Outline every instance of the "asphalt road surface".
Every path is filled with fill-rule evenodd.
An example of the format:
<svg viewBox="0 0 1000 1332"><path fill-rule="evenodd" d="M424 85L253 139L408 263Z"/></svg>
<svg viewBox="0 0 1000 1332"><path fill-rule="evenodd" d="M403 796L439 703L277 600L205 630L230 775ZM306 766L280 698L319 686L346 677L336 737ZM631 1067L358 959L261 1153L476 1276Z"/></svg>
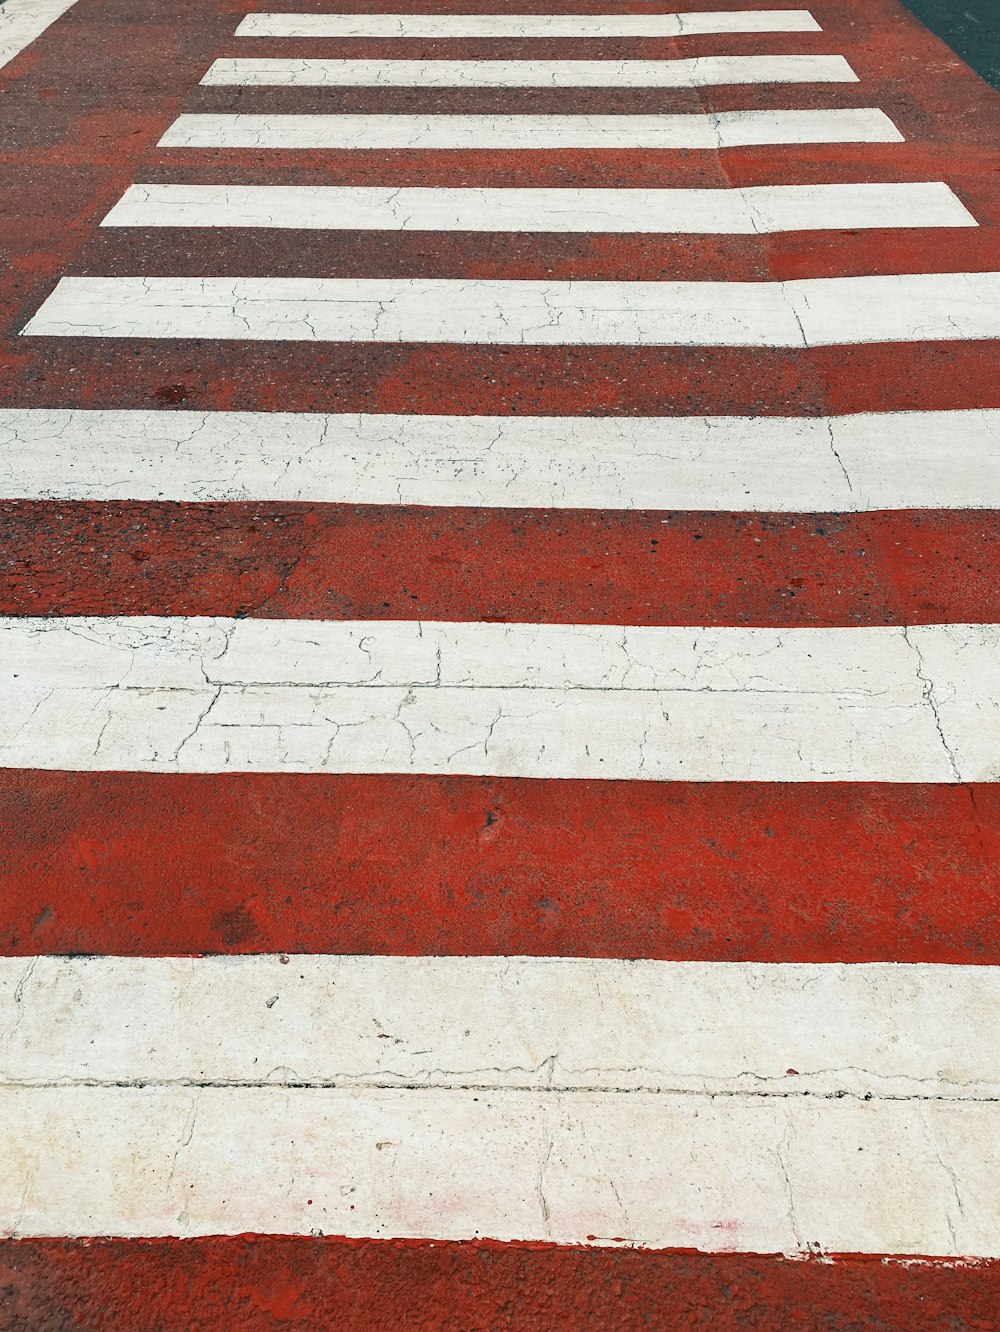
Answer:
<svg viewBox="0 0 1000 1332"><path fill-rule="evenodd" d="M0 1328L37 1330L296 1329L998 1329L1000 1324L1000 98L989 12L913 0L818 0L807 9L689 0L683 12L586 0L366 5L300 0L258 13L238 0L7 0L0 10L0 1290ZM936 24L986 80L914 16Z"/></svg>

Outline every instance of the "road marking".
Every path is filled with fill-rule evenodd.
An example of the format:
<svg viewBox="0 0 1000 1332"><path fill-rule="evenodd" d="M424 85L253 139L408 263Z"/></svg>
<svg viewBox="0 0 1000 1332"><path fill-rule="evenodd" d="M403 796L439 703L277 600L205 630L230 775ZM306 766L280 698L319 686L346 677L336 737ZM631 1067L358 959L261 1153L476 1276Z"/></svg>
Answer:
<svg viewBox="0 0 1000 1332"><path fill-rule="evenodd" d="M810 1244L831 1252L988 1256L1000 1253L1000 1169L989 1147L1000 1133L1000 1108L993 1102L632 1093L437 1089L411 1090L180 1087L144 1088L74 1087L0 1090L4 1169L0 1177L0 1207L15 1235L286 1234L516 1240L715 1251L801 1252ZM273 1075L293 1080L295 1069L277 1068Z"/></svg>
<svg viewBox="0 0 1000 1332"><path fill-rule="evenodd" d="M322 342L394 342L545 346L573 345L791 347L941 340L1000 338L1000 272L868 276L771 282L651 282L428 279L64 277L21 333L30 336L185 338Z"/></svg>
<svg viewBox="0 0 1000 1332"><path fill-rule="evenodd" d="M856 142L903 142L903 137L883 111L871 107L821 110L768 110L633 116L483 115L416 115L232 114L184 113L178 117L159 140L159 146L282 149L488 149L513 151L576 148L617 150L686 148L714 150L751 145Z"/></svg>
<svg viewBox="0 0 1000 1332"><path fill-rule="evenodd" d="M0 69L8 64L75 4L77 0L5 0L0 6Z"/></svg>
<svg viewBox="0 0 1000 1332"><path fill-rule="evenodd" d="M20 835L10 839L0 869L6 911L0 924L2 951L14 955L91 953L141 956L274 953L619 958L713 961L1000 964L1000 784L746 783L559 781L408 775L172 774L6 770L0 788L0 810ZM627 847L627 875L620 871L614 847Z"/></svg>
<svg viewBox="0 0 1000 1332"><path fill-rule="evenodd" d="M1000 626L984 625L809 629L626 627L605 625L273 620L123 616L0 619L5 672L0 684L0 766L81 770L425 773L660 781L990 781L1000 779Z"/></svg>
<svg viewBox="0 0 1000 1332"><path fill-rule="evenodd" d="M786 185L703 189L509 189L133 184L104 219L101 226L273 228L351 230L450 230L484 232L692 233L753 234L798 230L977 226L976 220L944 182L919 183Z"/></svg>
<svg viewBox="0 0 1000 1332"><path fill-rule="evenodd" d="M0 409L0 499L236 501L259 500L370 504L526 508L829 512L917 509L1000 508L1000 410L890 413L834 417L489 417L16 409Z"/></svg>
<svg viewBox="0 0 1000 1332"><path fill-rule="evenodd" d="M845 83L858 82L857 76L843 57L836 55L754 55L748 56L712 56L656 61L518 60L510 61L217 58L200 82L204 86L217 86L497 88L690 88L742 84Z"/></svg>
<svg viewBox="0 0 1000 1332"><path fill-rule="evenodd" d="M674 37L740 33L817 32L822 30L810 12L802 10L751 10L655 14L432 14L360 13L352 14L256 13L245 16L236 30L236 36L287 38L362 38L566 38Z"/></svg>
<svg viewBox="0 0 1000 1332"><path fill-rule="evenodd" d="M1000 584L989 575L1000 538L995 510L911 510L860 514L578 509L547 509L250 502L241 504L156 502L57 503L44 499L3 503L5 581L0 596L0 612L9 615L177 615L293 619L414 620L834 628L915 624L1000 622Z"/></svg>
<svg viewBox="0 0 1000 1332"><path fill-rule="evenodd" d="M1000 1005L1000 968L984 966L789 964L484 957L252 956L193 958L39 958L27 978L23 958L0 959L0 1085L64 1085L75 1082L261 1084L275 1079L322 1086L474 1087L732 1094L997 1099L1000 1094L1000 1052L995 1037L995 1014Z"/></svg>

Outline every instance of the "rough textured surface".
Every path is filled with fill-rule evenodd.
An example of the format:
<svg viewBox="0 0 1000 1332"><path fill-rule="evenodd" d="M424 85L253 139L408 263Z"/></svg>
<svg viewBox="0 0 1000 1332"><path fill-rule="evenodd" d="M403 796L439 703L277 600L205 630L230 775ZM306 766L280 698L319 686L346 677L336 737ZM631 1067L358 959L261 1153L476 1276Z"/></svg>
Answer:
<svg viewBox="0 0 1000 1332"><path fill-rule="evenodd" d="M1000 529L992 514L976 511L913 510L861 515L501 510L275 503L180 504L0 501L0 612L5 615L180 615L288 618L674 625L804 627L1000 622L1000 582L995 575Z"/></svg>
<svg viewBox="0 0 1000 1332"><path fill-rule="evenodd" d="M158 139L182 113L227 117L247 110L246 89L193 87L213 59L248 55L239 0L133 10L121 0L86 0L10 69L1 153L32 154L9 190L23 224L2 238L0 392L6 405L337 411L717 414L823 418L850 410L998 407L994 340L837 347L643 349L314 345L155 339L17 338L60 276L400 283L734 283L764 287L912 273L924 278L996 271L995 99L889 1L819 5L824 32L768 36L773 55L825 54L833 31L859 85L695 89L255 88L258 114L382 116L675 115L715 132L736 117L881 108L873 141L688 151L366 152L165 149ZM869 788L730 786L618 791L617 785L392 777L165 781L27 771L3 774L4 807L23 834L11 850L10 932L18 949L72 938L168 951L192 940L245 951L301 933L307 946L509 948L674 954L996 960L995 786ZM79 1088L77 1105L33 1102L13 1125L66 1146L29 1178L13 1152L11 1217L34 1224L75 1206L89 1229L136 1232L155 1214L167 1228L255 1225L330 1226L330 1179L359 1162L369 1217L346 1228L474 1235L480 1205L497 1235L562 1235L615 1246L636 1237L709 1248L832 1245L946 1253L994 1251L995 1103L784 1096L693 1106L643 1092L592 1103L589 1092L515 1092L509 1115L474 1100L432 1108L399 1180L382 1125L420 1122L420 1102L278 1107L293 1088L250 1089L236 1161L232 1109L209 1087L201 1105L131 1088ZM603 515L552 513L533 525L516 509L489 516L492 545L448 508L397 515L419 547L420 582L410 586L398 552L386 602L426 595L441 616L532 620L630 623L617 609L630 598L642 626L705 614L714 625L863 633L876 623L914 624L920 709L943 730L955 717L946 663L922 650L921 623L988 623L989 519L969 512L868 517L830 532L790 503L773 539L774 516L684 514L668 557L711 540L717 559L732 551L736 576L707 583L708 559L688 563L689 586L652 596L665 566L629 590L665 512L639 515L632 564L611 570L624 538ZM96 228L134 180L300 184L661 186L668 162L679 186L948 180L980 226L931 235L915 227L831 235L470 238L352 234L296 240L265 226L246 236ZM156 511L146 545L137 544L135 508L11 507L14 613L63 614L73 594L101 613L261 615L370 619L378 577L363 579L361 529L376 513L322 508L308 494L223 516L211 497L181 525L170 505ZM869 1289L854 1263L832 1265L833 1289L789 1283L744 1297L722 1260L694 1259L679 1288L673 1254L641 1255L662 1263L640 1315L646 1325L721 1318L842 1326L837 1279L853 1299L855 1324L992 1325L959 1266L946 1308L937 1286ZM549 578L539 562L477 605L475 579L434 560L441 539L467 564L512 564L547 531L562 563ZM471 1314L449 1286L462 1329L560 1317L527 1274L509 1269L506 1301ZM247 1308L231 1268L174 1284L177 1315L189 1325ZM600 1274L569 1292L569 1322L626 1323L636 1291L605 1273L610 1315ZM689 58L703 46L616 38L614 63ZM462 1181L465 1146L475 1161L451 1213L428 1205L420 1174ZM588 44L535 46L513 37L505 59L589 60ZM295 529L249 589L249 537ZM805 524L832 559L811 591L797 550ZM959 719L980 758L995 751L983 712ZM325 1194L301 1199L289 1163L315 1163ZM293 41L261 57L337 59L345 53ZM566 1187L591 1158L583 1122L595 1126L604 1155L583 1188ZM324 1313L302 1308L299 1285L272 1316L323 1325ZM728 60L755 55L753 35L732 34L713 49ZM978 681L975 706L995 702L992 667L968 664ZM767 543L761 578L738 578L740 558ZM197 587L180 575L188 536L199 540ZM424 1272L430 1326L447 1325L433 1278ZM437 1153L431 1131L450 1115L464 1127ZM336 572L346 523L355 563L343 587ZM559 602L584 569L601 594ZM464 63L490 58L473 37L450 49ZM435 41L397 51L404 60L440 60ZM51 1290L14 1282L8 1310ZM377 41L358 38L351 58L380 60ZM21 1019L33 980L16 964ZM70 1316L29 1306L27 1326ZM71 593L63 570L79 551L81 575ZM375 616L412 624L413 615L382 605ZM629 1149L671 1138L680 1152ZM498 1167L484 1191L483 1151ZM766 1283L784 1264L758 1259ZM387 517L373 547L392 545ZM852 552L837 569L834 542Z"/></svg>
<svg viewBox="0 0 1000 1332"><path fill-rule="evenodd" d="M163 1332L194 1328L226 1332L236 1324L247 1332L309 1332L334 1325L354 1332L496 1332L512 1328L533 1332L647 1332L648 1328L707 1329L729 1332L808 1328L820 1332L994 1332L1000 1295L1000 1264L896 1263L878 1258L795 1261L765 1256L624 1252L538 1246L237 1237L187 1241L19 1241L0 1245L0 1326L7 1332L66 1332L77 1325L91 1332L147 1332L151 1307Z"/></svg>
<svg viewBox="0 0 1000 1332"><path fill-rule="evenodd" d="M0 947L10 954L90 952L134 955L277 952L594 956L767 961L904 961L1000 963L1000 788L908 785L638 784L415 777L218 776L7 771L0 787L0 819L20 832L0 845L0 878L5 908Z"/></svg>

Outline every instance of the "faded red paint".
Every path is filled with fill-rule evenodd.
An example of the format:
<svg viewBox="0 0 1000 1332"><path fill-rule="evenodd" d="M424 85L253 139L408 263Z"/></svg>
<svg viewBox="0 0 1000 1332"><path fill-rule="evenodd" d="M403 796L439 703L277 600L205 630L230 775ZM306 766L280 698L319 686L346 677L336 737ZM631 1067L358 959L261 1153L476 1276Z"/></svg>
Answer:
<svg viewBox="0 0 1000 1332"><path fill-rule="evenodd" d="M212 58L250 49L231 35L244 4L157 0L139 13L129 0L80 0L72 12L3 72L5 139L0 161L21 226L3 238L6 268L0 271L0 394L9 405L149 406L179 384L190 407L307 410L808 414L870 409L882 403L917 408L1000 406L995 343L746 352L738 349L464 348L133 341L16 338L17 332L65 272L262 272L321 272L359 276L395 273L583 276L612 278L739 277L745 280L996 265L1000 203L990 157L1000 131L1000 98L891 0L813 6L824 33L766 35L767 50L843 52L861 78L857 85L661 90L252 90L252 108L393 111L703 110L739 107L875 105L887 110L908 140L902 145L814 145L712 152L424 153L242 153L158 149L155 143L179 111L248 107L246 90L196 86ZM476 237L326 236L140 232L98 234L97 223L131 181L143 179L359 182L378 184L726 185L777 181L948 179L984 226L975 231L814 234L758 238L534 237L530 241ZM700 38L673 42L623 40L601 48L609 57L691 54L705 48ZM302 44L312 52L405 54L402 45L367 42ZM496 53L489 43L404 43L419 54ZM760 39L737 36L712 40L715 50L760 50ZM300 48L297 43L253 42L254 53ZM538 56L550 43L512 44Z"/></svg>
<svg viewBox="0 0 1000 1332"><path fill-rule="evenodd" d="M207 1332L342 1332L470 1332L515 1328L520 1332L641 1332L702 1328L717 1332L800 1328L825 1332L996 1332L1000 1302L1000 1263L901 1262L861 1257L798 1261L772 1256L568 1248L546 1246L248 1237L185 1240L23 1241L0 1243L0 1329L63 1332L77 1326L91 1332L148 1332L150 1327Z"/></svg>
<svg viewBox="0 0 1000 1332"><path fill-rule="evenodd" d="M870 411L882 404L899 411L1000 407L997 343L896 344L792 351L759 348L750 359L744 350L727 348L545 348L211 342L46 338L25 339L10 351L10 376L19 378L7 404L29 407L95 407L146 408L163 403L162 393L182 385L188 409L485 414L509 413L659 415L717 414L804 415Z"/></svg>
<svg viewBox="0 0 1000 1332"><path fill-rule="evenodd" d="M1000 963L1000 786L606 782L398 776L182 775L9 771L0 772L0 826L18 831L0 845L0 898L4 903L0 952L14 954L85 952L134 955L281 952L632 957L708 960Z"/></svg>
<svg viewBox="0 0 1000 1332"><path fill-rule="evenodd" d="M985 133L969 142L920 139L900 143L784 145L769 150L749 147L729 149L724 155L696 150L510 150L296 150L214 149L208 161L204 149L175 148L150 150L136 174L144 181L176 181L180 175L190 183L232 182L242 184L354 184L458 186L491 186L712 187L840 181L877 182L944 180L995 223L999 205L982 180L992 167L993 151ZM219 90L205 89L183 109L193 111L206 109L201 99ZM983 98L983 119L996 114Z"/></svg>
<svg viewBox="0 0 1000 1332"><path fill-rule="evenodd" d="M921 273L989 270L998 251L995 229L948 228L929 243L927 230L816 233L801 232L755 237L736 236L578 235L527 233L294 231L262 228L180 228L111 228L101 232L78 258L73 271L84 275L131 274L188 277L323 277L538 280L677 281L762 281L906 272Z"/></svg>
<svg viewBox="0 0 1000 1332"><path fill-rule="evenodd" d="M17 338L62 273L265 271L295 273L778 279L862 272L998 267L1000 99L891 0L820 0L812 6L826 32L765 39L768 51L842 51L862 78L858 87L580 93L257 90L251 109L637 111L779 106L879 105L899 124L907 143L675 153L237 153L158 150L155 142L180 110L249 109L246 93L195 86L211 59L249 50L231 36L247 0L85 0L3 72L0 208L20 220L0 236L0 399L7 405L283 410L796 415L868 410L1000 407L995 342L805 350L383 347ZM12 953L385 952L1000 963L1000 787L586 783L415 777L171 776L0 772L0 949ZM403 510L394 515L396 542L375 511L316 506L144 506L142 529L130 505L5 506L5 608L19 612L433 615L666 622L685 615L713 623L870 623L995 618L994 531L987 515L877 515L835 520L774 516L490 514ZM8 1241L0 1245L0 1328L48 1332L168 1329L461 1329L815 1328L828 1332L992 1332L1000 1326L1000 1267L855 1259L804 1263L773 1257L262 1237L173 1241ZM99 221L132 180L310 183L654 186L947 179L984 225L979 231L744 238L386 238L97 232ZM704 42L612 42L602 51L616 58L696 53ZM527 0L531 10L600 13L607 0ZM569 54L567 44L508 44L505 55ZM439 43L407 43L392 54L457 54ZM387 55L385 44L357 42L336 53ZM255 43L254 54L290 54L290 44ZM760 50L743 38L725 39L714 50ZM496 0L462 0L467 12L491 12Z"/></svg>
<svg viewBox="0 0 1000 1332"><path fill-rule="evenodd" d="M471 509L283 504L54 503L0 502L0 613L42 615L247 615L269 618L417 619L684 625L832 626L1000 621L1000 528L992 511L802 515Z"/></svg>

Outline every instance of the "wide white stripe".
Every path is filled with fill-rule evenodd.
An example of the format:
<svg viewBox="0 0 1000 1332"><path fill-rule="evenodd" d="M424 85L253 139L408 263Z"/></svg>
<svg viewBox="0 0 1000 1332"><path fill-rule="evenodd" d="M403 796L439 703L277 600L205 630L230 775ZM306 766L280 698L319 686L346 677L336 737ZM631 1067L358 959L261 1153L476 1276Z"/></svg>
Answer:
<svg viewBox="0 0 1000 1332"><path fill-rule="evenodd" d="M64 277L21 333L76 337L206 338L248 340L551 345L675 345L800 347L904 341L1000 338L1000 272L869 276L772 282L651 282L427 279Z"/></svg>
<svg viewBox="0 0 1000 1332"><path fill-rule="evenodd" d="M820 32L820 26L808 11L790 9L677 13L573 14L424 14L368 13L336 14L294 13L258 13L246 15L236 30L237 36L264 37L341 38L362 37L385 38L581 38L670 37L737 33Z"/></svg>
<svg viewBox="0 0 1000 1332"><path fill-rule="evenodd" d="M69 9L77 0L5 0L0 6L0 68L8 64Z"/></svg>
<svg viewBox="0 0 1000 1332"><path fill-rule="evenodd" d="M650 780L990 781L1000 779L1000 626L982 625L815 629L681 628L506 624L67 617L0 620L0 766L78 770L398 772Z"/></svg>
<svg viewBox="0 0 1000 1332"><path fill-rule="evenodd" d="M903 137L885 113L873 107L820 110L745 111L631 116L516 115L498 116L459 115L181 114L162 136L158 146L278 149L472 149L530 150L575 148L598 149L722 149L743 146L796 143L903 142Z"/></svg>
<svg viewBox="0 0 1000 1332"><path fill-rule="evenodd" d="M103 226L414 230L755 234L795 230L977 226L976 221L944 182L887 184L829 184L700 189L390 188L378 187L133 184L103 220Z"/></svg>
<svg viewBox="0 0 1000 1332"><path fill-rule="evenodd" d="M1000 1044L996 1039L1000 968L983 966L709 963L538 958L333 956L176 958L0 958L0 1083L41 1085L77 1082L263 1084L574 1089L776 1095L857 1095L969 1099L1000 1098Z"/></svg>
<svg viewBox="0 0 1000 1332"><path fill-rule="evenodd" d="M243 1088L118 1088L80 1087L0 1090L0 1205L9 1234L136 1236L259 1233L523 1240L794 1253L814 1244L835 1252L997 1256L1000 1248L1000 1107L993 1102L586 1092Z"/></svg>
<svg viewBox="0 0 1000 1332"><path fill-rule="evenodd" d="M996 410L868 414L828 418L667 417L663 418L491 417L15 409L0 409L0 499L239 501L260 500L488 507L842 512L915 508L1000 508L1000 413Z"/></svg>
<svg viewBox="0 0 1000 1332"><path fill-rule="evenodd" d="M557 61L361 60L343 59L217 58L201 80L203 86L408 87L442 88L465 87L488 88L607 88L630 87L680 88L767 83L835 83L858 82L857 76L843 57L835 55L754 55L748 56L710 56L659 61L567 60Z"/></svg>

